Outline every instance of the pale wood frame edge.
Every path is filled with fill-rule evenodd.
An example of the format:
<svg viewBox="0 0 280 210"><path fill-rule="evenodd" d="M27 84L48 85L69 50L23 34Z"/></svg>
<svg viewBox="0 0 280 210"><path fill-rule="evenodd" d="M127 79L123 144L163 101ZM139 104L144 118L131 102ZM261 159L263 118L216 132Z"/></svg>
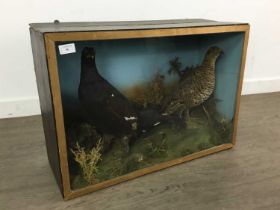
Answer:
<svg viewBox="0 0 280 210"><path fill-rule="evenodd" d="M238 85L238 89L236 95L235 111L234 118L233 135L232 140L232 142L235 146L236 142L237 130L238 125L238 121L240 106L240 99L242 90L244 75L245 66L246 62L247 50L249 38L250 25L249 27L249 24L244 32L245 33L244 37L242 53L240 69L239 81Z"/></svg>
<svg viewBox="0 0 280 210"><path fill-rule="evenodd" d="M62 176L63 196L65 198L71 194L70 179L68 163L67 150L65 131L64 122L63 111L62 106L61 95L59 79L57 63L55 44L55 41L52 40L45 37L46 57L47 55L48 68L50 80L51 92L53 99L54 114L58 145L58 149L60 164L61 178Z"/></svg>

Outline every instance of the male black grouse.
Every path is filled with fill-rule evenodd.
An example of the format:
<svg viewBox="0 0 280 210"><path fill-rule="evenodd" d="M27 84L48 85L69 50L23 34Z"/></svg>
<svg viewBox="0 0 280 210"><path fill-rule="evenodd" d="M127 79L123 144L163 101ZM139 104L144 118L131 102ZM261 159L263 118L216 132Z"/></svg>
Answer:
<svg viewBox="0 0 280 210"><path fill-rule="evenodd" d="M100 75L97 69L95 59L95 52L94 48L89 47L85 47L82 52L81 59L81 73L79 89L79 100L84 109L85 109L88 120L92 122L100 132L107 134L116 135L114 136L124 138L128 138L136 133L138 125L138 117L136 111L128 99L123 95L114 87L106 80Z"/></svg>

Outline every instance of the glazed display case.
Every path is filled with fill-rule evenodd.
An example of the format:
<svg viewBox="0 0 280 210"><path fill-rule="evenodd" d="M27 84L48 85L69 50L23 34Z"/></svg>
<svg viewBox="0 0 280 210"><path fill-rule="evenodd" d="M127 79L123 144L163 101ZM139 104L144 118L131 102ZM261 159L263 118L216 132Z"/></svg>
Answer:
<svg viewBox="0 0 280 210"><path fill-rule="evenodd" d="M48 157L52 169L64 199L69 199L156 171L233 147L236 141L237 123L249 32L249 25L245 23L231 23L197 19L131 22L61 23L30 23L31 40Z"/></svg>

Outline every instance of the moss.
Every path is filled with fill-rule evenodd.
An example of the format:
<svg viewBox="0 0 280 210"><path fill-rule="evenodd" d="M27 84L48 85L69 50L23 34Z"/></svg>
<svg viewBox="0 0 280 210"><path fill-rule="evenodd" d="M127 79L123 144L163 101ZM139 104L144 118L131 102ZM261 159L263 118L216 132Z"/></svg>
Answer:
<svg viewBox="0 0 280 210"><path fill-rule="evenodd" d="M144 155L140 153L136 153L131 155L130 155L128 159L126 160L125 165L124 172L127 173L134 171L142 167L140 166L143 165L144 161Z"/></svg>
<svg viewBox="0 0 280 210"><path fill-rule="evenodd" d="M182 149L180 154L182 155L180 156L185 156L189 155L193 153L193 151L188 148L183 148L185 149Z"/></svg>
<svg viewBox="0 0 280 210"><path fill-rule="evenodd" d="M76 189L85 187L89 185L89 183L82 177L84 176L78 175L74 176L71 180L71 185L73 189Z"/></svg>
<svg viewBox="0 0 280 210"><path fill-rule="evenodd" d="M213 147L213 145L207 142L203 142L199 144L198 145L197 147L199 151L208 149L212 147Z"/></svg>
<svg viewBox="0 0 280 210"><path fill-rule="evenodd" d="M113 178L117 176L119 176L125 173L125 167L124 162L127 158L128 155L126 147L121 141L120 139L114 139L114 141L111 150L103 155L101 160L98 165L98 169L99 169L96 175L98 179L98 180L102 181Z"/></svg>

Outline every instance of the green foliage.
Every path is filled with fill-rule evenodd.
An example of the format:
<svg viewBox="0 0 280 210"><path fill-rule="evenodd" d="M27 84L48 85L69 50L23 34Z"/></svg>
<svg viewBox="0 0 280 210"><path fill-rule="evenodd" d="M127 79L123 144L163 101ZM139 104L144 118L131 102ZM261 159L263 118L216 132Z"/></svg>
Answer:
<svg viewBox="0 0 280 210"><path fill-rule="evenodd" d="M213 130L214 130L218 133L220 138L220 142L217 142L217 144L228 143L231 141L232 135L233 124L232 120L228 120L223 117L220 118L215 120L213 124Z"/></svg>
<svg viewBox="0 0 280 210"><path fill-rule="evenodd" d="M128 173L136 170L141 168L141 165L144 161L144 155L140 153L134 153L136 154L132 154L127 160L125 166L125 172Z"/></svg>
<svg viewBox="0 0 280 210"><path fill-rule="evenodd" d="M193 152L191 149L187 148L183 149L181 152L181 156L186 156L192 154Z"/></svg>
<svg viewBox="0 0 280 210"><path fill-rule="evenodd" d="M120 139L114 139L113 145L112 146L110 150L102 155L102 159L99 163L98 165L98 169L99 169L96 175L96 176L99 181L103 181L109 179L119 176L125 173L126 169L125 162L128 158L128 155L126 146L122 143Z"/></svg>
<svg viewBox="0 0 280 210"><path fill-rule="evenodd" d="M199 151L208 149L212 147L213 145L207 142L203 142L199 144L198 145L197 147Z"/></svg>
<svg viewBox="0 0 280 210"><path fill-rule="evenodd" d="M219 145L224 143L228 143L231 141L232 135L233 124L233 120L226 119L226 117L217 111L216 107L220 100L216 98L212 95L205 103L205 107L206 107L210 115L211 119L210 124L209 123L210 128L209 132L211 132L211 142L215 145Z"/></svg>
<svg viewBox="0 0 280 210"><path fill-rule="evenodd" d="M160 157L164 157L167 156L168 147L166 139L164 135L159 141L151 141L146 145L148 146L146 152L147 150L147 155L152 158Z"/></svg>

